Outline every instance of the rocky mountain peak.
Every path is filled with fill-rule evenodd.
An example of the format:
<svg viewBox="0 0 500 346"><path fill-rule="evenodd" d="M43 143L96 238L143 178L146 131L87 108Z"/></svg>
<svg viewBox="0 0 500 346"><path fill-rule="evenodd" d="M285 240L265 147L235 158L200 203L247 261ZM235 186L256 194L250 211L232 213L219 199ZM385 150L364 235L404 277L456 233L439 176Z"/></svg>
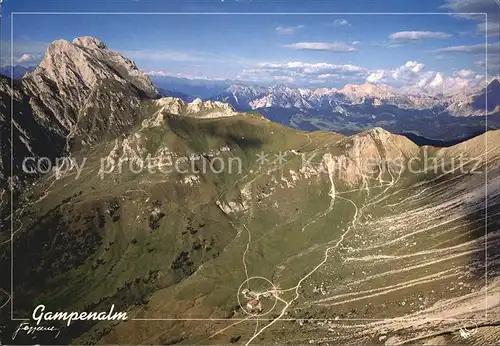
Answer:
<svg viewBox="0 0 500 346"><path fill-rule="evenodd" d="M488 89L493 89L500 90L500 80L498 79L495 79L491 80L491 81L488 86Z"/></svg>
<svg viewBox="0 0 500 346"><path fill-rule="evenodd" d="M392 162L396 162L398 158L411 157L417 154L420 148L414 143L405 137L400 135L396 135L379 127L374 128L353 136L345 142L346 148L346 153L348 157L357 158L372 158L374 157L391 161Z"/></svg>
<svg viewBox="0 0 500 346"><path fill-rule="evenodd" d="M368 83L358 85L352 84L348 84L343 87L339 92L340 92L349 96L358 97L370 96L371 97L391 97L393 94L392 87L385 85L380 85Z"/></svg>
<svg viewBox="0 0 500 346"><path fill-rule="evenodd" d="M81 37L75 38L72 42L73 44L81 47L93 49L107 49L107 46L100 40L96 38L89 36L83 36L85 37Z"/></svg>
<svg viewBox="0 0 500 346"><path fill-rule="evenodd" d="M60 39L55 41L49 45L43 59L37 68L32 72L28 73L22 78L23 88L30 97L30 103L36 115L42 123L50 123L53 130L63 136L71 136L78 133L79 122L94 109L103 109L104 105L111 110L118 110L118 105L125 94L131 96L130 100L138 100L142 98L157 98L158 92L148 76L139 70L133 61L126 58L119 53L108 50L105 44L97 38L87 36L75 38L72 42ZM116 120L121 123L131 125L135 120L135 115L128 120L123 111L121 116L116 113ZM119 130L118 124L114 130ZM134 101L129 103L138 104Z"/></svg>
<svg viewBox="0 0 500 346"><path fill-rule="evenodd" d="M220 118L236 116L238 114L231 105L222 102L209 100L205 101L197 98L191 102L185 102L179 98L175 97L164 97L153 101L157 108L157 110L152 118L145 119L142 123L142 128L161 126L165 123L165 116L171 115L192 117L199 118Z"/></svg>
<svg viewBox="0 0 500 346"><path fill-rule="evenodd" d="M254 85L249 85L241 83L237 83L230 85L226 90L227 92L232 93L244 93L248 95L256 95L264 92L268 92L268 88L266 87Z"/></svg>
<svg viewBox="0 0 500 346"><path fill-rule="evenodd" d="M393 135L393 134L386 130L380 127L375 127L371 129L366 131L365 132L365 133L375 137L382 138L387 138Z"/></svg>
<svg viewBox="0 0 500 346"><path fill-rule="evenodd" d="M103 79L109 78L117 80L123 83L130 83L137 89L143 92L149 97L156 97L158 92L147 75L140 71L132 60L127 59L119 53L107 50L105 44L96 38L87 36L74 39L72 43L68 41L60 39L50 44L43 59L37 68L30 74L28 74L23 78L27 80L34 79L38 76L50 79L59 86L63 85L90 88Z"/></svg>
<svg viewBox="0 0 500 346"><path fill-rule="evenodd" d="M451 114L457 116L465 116L476 115L483 116L488 114L492 114L500 112L500 81L497 79L492 79L487 86L479 90L462 94L458 94L451 98L450 103L446 110Z"/></svg>

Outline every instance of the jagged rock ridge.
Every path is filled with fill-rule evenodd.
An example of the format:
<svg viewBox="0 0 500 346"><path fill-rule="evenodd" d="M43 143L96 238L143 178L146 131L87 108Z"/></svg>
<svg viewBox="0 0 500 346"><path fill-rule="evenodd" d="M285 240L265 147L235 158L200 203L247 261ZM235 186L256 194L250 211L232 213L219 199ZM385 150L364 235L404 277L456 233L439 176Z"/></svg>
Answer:
<svg viewBox="0 0 500 346"><path fill-rule="evenodd" d="M478 92L474 92L463 94L455 95L446 110L452 114L458 116L465 116L476 115L480 116L489 114L500 113L500 81L497 79L493 79L487 86Z"/></svg>
<svg viewBox="0 0 500 346"><path fill-rule="evenodd" d="M284 85L278 85L270 87L253 86L240 84L236 84L229 87L226 92L213 98L245 108L255 109L275 107L282 108L327 109L343 105L349 105L364 104L377 106L382 104L393 105L405 109L423 109L435 107L442 103L439 99L430 95L405 93L400 92L386 85L379 85L367 83L361 85L349 84L340 89L328 88L313 89L305 88L295 88Z"/></svg>
<svg viewBox="0 0 500 346"><path fill-rule="evenodd" d="M25 75L22 79L23 88L30 97L30 104L39 120L44 126L51 127L62 136L73 137L82 136L86 131L87 140L96 140L105 130L117 135L124 127L130 126L137 122L138 114L138 101L142 98L157 98L158 92L147 76L138 70L134 62L113 51L108 50L103 42L91 37L81 37L76 39L71 43L65 40L57 40L50 44L41 63L34 71ZM105 124L101 124L99 133L88 134L89 130L97 128L95 126L89 126L85 123L99 123L102 119L97 118L93 112L105 104L110 111L109 120Z"/></svg>
<svg viewBox="0 0 500 346"><path fill-rule="evenodd" d="M42 61L33 71L25 74L21 80L12 82L8 77L0 77L0 105L3 109L0 120L2 125L2 160L0 167L1 193L3 195L9 185L17 190L27 183L36 179L39 175L27 175L23 172L22 161L27 156L35 158L45 157L53 162L57 156L65 156L83 146L118 137L144 120L144 125L151 125L161 121L164 113L204 118L225 117L237 114L231 106L217 101L203 101L197 99L188 104L178 98L168 97L153 101L160 95L148 76L138 69L134 62L116 52L110 51L104 42L92 37L87 36L77 38L71 42L59 39L49 45ZM13 102L14 153L10 149L10 100L12 96ZM151 100L159 110L152 118L144 101ZM13 171L15 176L9 178L11 154L15 154Z"/></svg>
<svg viewBox="0 0 500 346"><path fill-rule="evenodd" d="M238 84L231 85L224 93L212 98L230 103L242 109L283 108L310 109L322 109L329 110L344 106L361 105L379 106L384 105L391 105L403 109L410 109L422 110L435 108L454 116L465 116L484 115L486 107L489 113L494 113L500 105L499 97L500 93L499 88L500 82L495 78L488 86L487 90L488 96L488 106L485 100L486 89L481 90L476 87L471 89L455 91L445 94L438 95L428 94L420 90L410 89L396 89L387 85L366 83L362 84L347 84L342 89L328 88L313 89L289 87L285 85L279 85L267 87Z"/></svg>

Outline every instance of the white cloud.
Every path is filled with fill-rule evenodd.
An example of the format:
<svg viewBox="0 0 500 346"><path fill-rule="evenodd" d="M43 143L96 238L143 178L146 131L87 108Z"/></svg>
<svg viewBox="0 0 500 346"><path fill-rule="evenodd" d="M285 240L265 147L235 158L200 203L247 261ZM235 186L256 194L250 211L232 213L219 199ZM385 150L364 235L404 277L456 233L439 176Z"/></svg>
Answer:
<svg viewBox="0 0 500 346"><path fill-rule="evenodd" d="M50 43L35 41L21 41L23 40L13 42L5 40L0 40L0 52L2 53L0 57L0 65L12 65L11 54L15 63L20 63L16 61L22 58L24 54L26 54L34 57L34 61L31 61L31 63L36 63L38 59L42 57ZM26 64L29 62L24 62L22 63ZM14 50L11 53L11 48Z"/></svg>
<svg viewBox="0 0 500 346"><path fill-rule="evenodd" d="M386 71L382 70L378 70L370 74L366 79L367 82L372 83L377 83L386 78Z"/></svg>
<svg viewBox="0 0 500 346"><path fill-rule="evenodd" d="M276 32L281 35L287 35L295 33L297 30L305 28L304 27L304 25L299 25L295 26L287 27L279 26L275 28Z"/></svg>
<svg viewBox="0 0 500 346"><path fill-rule="evenodd" d="M393 33L388 37L392 40L401 41L414 41L426 39L443 39L452 37L452 35L447 33L442 32L424 31L402 31Z"/></svg>
<svg viewBox="0 0 500 346"><path fill-rule="evenodd" d="M480 81L474 78L450 77L446 77L440 73L437 73L435 78L426 86L423 88L430 88L435 91L439 91L444 94L460 90L468 89L473 86L477 85Z"/></svg>
<svg viewBox="0 0 500 346"><path fill-rule="evenodd" d="M262 68L285 69L292 69L299 70L306 73L313 73L329 71L335 70L336 71L345 71L354 72L364 70L360 66L348 64L341 65L326 63L316 63L294 62L288 62L286 63L259 63L258 66Z"/></svg>
<svg viewBox="0 0 500 346"><path fill-rule="evenodd" d="M455 72L455 75L463 78L472 76L475 73L471 70L467 70L463 69Z"/></svg>
<svg viewBox="0 0 500 346"><path fill-rule="evenodd" d="M272 63L264 62L258 64L253 68L245 69L238 74L238 79L248 81L272 83L286 81L293 83L305 85L311 84L314 79L318 82L328 80L337 80L352 79L359 82L363 81L369 71L362 67L355 65L348 64L314 63L298 62Z"/></svg>
<svg viewBox="0 0 500 346"><path fill-rule="evenodd" d="M485 60L478 60L474 62L475 65L479 67L484 69L486 67Z"/></svg>
<svg viewBox="0 0 500 346"><path fill-rule="evenodd" d="M328 73L326 74L322 74L317 76L317 77L319 80L330 79L337 79L341 78L341 76L340 74L336 74Z"/></svg>
<svg viewBox="0 0 500 346"><path fill-rule="evenodd" d="M461 70L456 72L454 76L445 76L443 73L425 69L425 65L416 61L407 61L405 64L392 70L378 70L373 72L367 77L366 81L372 83L379 83L388 84L392 86L413 90L419 90L446 93L469 87L478 83L478 80L473 72L468 70Z"/></svg>
<svg viewBox="0 0 500 346"><path fill-rule="evenodd" d="M493 14L498 13L498 4L493 0L445 0L445 3L440 7L449 10L453 12L473 14L474 13L484 13ZM484 18L484 15L481 17Z"/></svg>
<svg viewBox="0 0 500 346"><path fill-rule="evenodd" d="M445 0L445 4L440 7L443 8L452 11L450 12L463 13L455 15L461 18L473 20L479 20L483 22L477 25L477 33L485 34L490 37L496 37L500 36L500 28L499 24L500 18L500 2L497 0ZM485 13L487 14L488 23L488 27L486 31L485 19L486 19Z"/></svg>
<svg viewBox="0 0 500 346"><path fill-rule="evenodd" d="M425 72L423 72L425 65L416 61L407 61L405 64L392 70L377 70L373 72L367 77L366 81L372 83L384 83L399 86L413 85L418 83L421 77L425 75Z"/></svg>
<svg viewBox="0 0 500 346"><path fill-rule="evenodd" d="M163 70L151 70L143 72L147 75L155 77L173 77L194 80L199 80L218 81L222 81L227 79L225 78L221 78L205 76L196 75L176 72L172 72Z"/></svg>
<svg viewBox="0 0 500 346"><path fill-rule="evenodd" d="M416 61L407 61L404 65L391 69L368 69L358 65L342 64L296 62L278 63L259 63L254 68L242 70L237 79L241 80L274 84L282 82L312 87L323 86L341 86L348 83L361 83L365 82L387 84L397 88L419 91L430 91L446 93L475 85L481 81L475 74L466 70L456 72L454 76L447 76L443 73L425 69L424 64Z"/></svg>
<svg viewBox="0 0 500 346"><path fill-rule="evenodd" d="M374 41L370 43L371 45L379 47L388 48L395 48L400 47L403 45L399 43L395 43L395 41L391 41L389 40L387 41Z"/></svg>
<svg viewBox="0 0 500 346"><path fill-rule="evenodd" d="M333 23L333 25L338 26L349 26L351 25L347 20L343 19L336 19Z"/></svg>
<svg viewBox="0 0 500 346"><path fill-rule="evenodd" d="M480 60L474 62L475 65L482 69L483 69L483 73L486 69L489 76L500 76L500 62L497 54L492 54L494 55L488 55L488 60L484 59Z"/></svg>
<svg viewBox="0 0 500 346"><path fill-rule="evenodd" d="M427 86L434 89L440 87L444 84L445 80L443 76L443 74L438 72L434 76L426 85L420 85L423 87ZM422 83L425 80L421 80Z"/></svg>
<svg viewBox="0 0 500 346"><path fill-rule="evenodd" d="M498 52L500 46L499 42L494 42L487 45L483 43L474 45L468 45L452 46L438 49L433 52L440 53L458 53L481 54L486 54L486 49L488 49L489 53Z"/></svg>
<svg viewBox="0 0 500 346"><path fill-rule="evenodd" d="M39 59L39 56L37 55L24 53L20 58L16 59L16 62L19 64L24 64L28 63L33 62Z"/></svg>
<svg viewBox="0 0 500 346"><path fill-rule="evenodd" d="M391 78L395 81L404 84L411 84L418 83L422 76L426 76L426 72L424 71L425 65L416 61L407 61L404 65L397 68L390 74Z"/></svg>
<svg viewBox="0 0 500 346"><path fill-rule="evenodd" d="M418 75L424 68L423 64L413 61L408 61L406 64L393 70L371 70L357 65L345 64L317 63L296 62L278 63L259 63L255 68L243 70L240 75L240 79L262 80L285 79L293 80L295 83L306 82L313 80L349 80L349 82L361 82L365 80L373 83L408 84L413 84L419 81Z"/></svg>
<svg viewBox="0 0 500 346"><path fill-rule="evenodd" d="M404 66L407 69L415 73L418 73L423 70L424 66L424 64L416 62L417 61L407 61Z"/></svg>
<svg viewBox="0 0 500 346"><path fill-rule="evenodd" d="M489 21L487 22L479 23L477 26L477 31L481 34L486 35L489 37L496 37L500 36L500 22L495 22Z"/></svg>
<svg viewBox="0 0 500 346"><path fill-rule="evenodd" d="M327 42L300 42L295 44L284 45L284 47L291 48L297 50L306 50L319 51L342 52L353 52L357 50L352 44L341 42L325 43Z"/></svg>
<svg viewBox="0 0 500 346"><path fill-rule="evenodd" d="M454 75L448 76L441 72L428 70L422 62L410 60L401 66L391 69L371 69L356 65L346 64L321 63L293 62L281 62L277 63L267 62L258 63L252 68L241 71L237 79L250 82L275 84L282 82L305 86L316 87L320 85L324 87L339 86L349 83L360 83L367 82L375 84L387 84L393 87L414 90L420 92L428 90L446 93L475 85L481 81L473 71L465 70L456 71Z"/></svg>

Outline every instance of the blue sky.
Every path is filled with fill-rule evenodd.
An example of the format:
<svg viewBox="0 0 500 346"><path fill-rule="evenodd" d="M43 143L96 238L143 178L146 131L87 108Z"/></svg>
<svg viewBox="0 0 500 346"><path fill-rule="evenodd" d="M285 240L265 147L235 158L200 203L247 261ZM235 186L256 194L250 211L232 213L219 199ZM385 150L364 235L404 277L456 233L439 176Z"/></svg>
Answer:
<svg viewBox="0 0 500 346"><path fill-rule="evenodd" d="M473 82L485 74L485 36L489 43L488 70L490 74L498 74L498 25L500 6L491 0L369 1L251 1L247 0L201 1L152 1L140 0L99 2L70 0L66 1L5 0L3 4L2 39L2 64L10 64L10 12L181 12L185 14L144 14L130 15L108 14L13 14L14 64L33 65L40 61L48 44L58 38L70 40L79 36L94 36L105 42L110 49L119 51L136 62L139 68L146 71L190 78L232 79L267 84L284 83L315 87L339 87L347 83L380 82L402 86L429 83L441 76L450 83L462 82L459 78ZM489 31L485 34L485 16L454 16L445 14L452 12L488 12ZM363 12L375 13L388 12L436 12L445 13L419 15L347 14ZM318 14L257 14L263 12L312 12ZM227 14L188 14L193 12L200 13L214 12ZM329 16L327 12L343 13Z"/></svg>

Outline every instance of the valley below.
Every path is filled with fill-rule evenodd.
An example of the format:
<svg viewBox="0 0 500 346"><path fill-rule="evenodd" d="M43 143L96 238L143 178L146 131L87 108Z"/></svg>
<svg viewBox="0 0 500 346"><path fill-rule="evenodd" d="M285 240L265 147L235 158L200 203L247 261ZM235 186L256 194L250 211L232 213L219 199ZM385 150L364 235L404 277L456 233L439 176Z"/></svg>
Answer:
<svg viewBox="0 0 500 346"><path fill-rule="evenodd" d="M349 113L342 113L326 110L305 110L274 108L265 108L258 110L270 120L304 131L331 131L341 133L345 135L352 135L375 127L379 127L396 134L412 134L421 138L426 143L433 143L442 146L449 142L459 142L483 133L487 130L494 130L500 127L500 115L464 117L456 117L445 114L437 114L437 111L427 110L403 110L393 106L366 106L354 105L343 107Z"/></svg>

